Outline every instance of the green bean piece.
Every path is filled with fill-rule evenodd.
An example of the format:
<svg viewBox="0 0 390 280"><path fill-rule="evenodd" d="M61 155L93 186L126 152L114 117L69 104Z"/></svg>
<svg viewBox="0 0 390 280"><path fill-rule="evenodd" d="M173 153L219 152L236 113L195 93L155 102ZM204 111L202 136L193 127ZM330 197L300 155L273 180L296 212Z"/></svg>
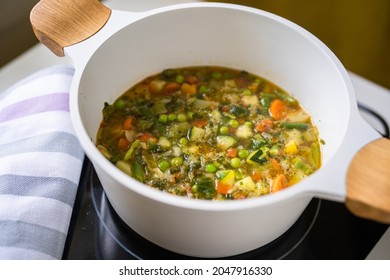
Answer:
<svg viewBox="0 0 390 280"><path fill-rule="evenodd" d="M296 104L297 102L297 100L291 96L286 93L281 91L277 91L276 94L280 99L290 104Z"/></svg>
<svg viewBox="0 0 390 280"><path fill-rule="evenodd" d="M291 129L305 130L309 128L309 124L308 123L294 122L281 122L280 125L282 128Z"/></svg>
<svg viewBox="0 0 390 280"><path fill-rule="evenodd" d="M311 152L314 165L315 168L319 168L321 164L321 152L319 143L313 143L311 147Z"/></svg>

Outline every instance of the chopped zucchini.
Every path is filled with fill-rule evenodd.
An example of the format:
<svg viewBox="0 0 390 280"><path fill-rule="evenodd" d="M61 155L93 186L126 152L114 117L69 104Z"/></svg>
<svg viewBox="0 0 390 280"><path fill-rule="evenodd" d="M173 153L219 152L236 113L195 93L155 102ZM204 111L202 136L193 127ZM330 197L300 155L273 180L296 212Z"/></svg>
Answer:
<svg viewBox="0 0 390 280"><path fill-rule="evenodd" d="M234 184L234 187L240 189L240 190L244 190L250 192L255 190L256 188L256 184L255 184L250 176L248 176L238 181Z"/></svg>
<svg viewBox="0 0 390 280"><path fill-rule="evenodd" d="M204 139L205 134L205 130L201 128L194 126L188 132L188 139L191 141L200 141Z"/></svg>
<svg viewBox="0 0 390 280"><path fill-rule="evenodd" d="M217 146L222 149L227 150L227 149L236 145L237 141L236 139L230 136L222 135L220 135L216 137L217 142Z"/></svg>
<svg viewBox="0 0 390 280"><path fill-rule="evenodd" d="M192 190L195 194L195 196L200 198L211 199L216 192L216 191L213 180L211 178L207 177L203 177L196 179L195 184L192 188Z"/></svg>
<svg viewBox="0 0 390 280"><path fill-rule="evenodd" d="M267 162L268 158L267 151L264 146L261 148L253 152L248 156L246 161L251 164L263 164Z"/></svg>
<svg viewBox="0 0 390 280"><path fill-rule="evenodd" d="M170 138L176 138L183 137L187 135L188 131L191 127L191 125L187 122L181 122L177 123L174 123L167 128L167 136Z"/></svg>
<svg viewBox="0 0 390 280"><path fill-rule="evenodd" d="M165 137L160 137L158 141L157 145L161 146L163 148L170 148L171 146L171 142Z"/></svg>
<svg viewBox="0 0 390 280"><path fill-rule="evenodd" d="M230 109L229 113L235 116L242 117L248 115L249 112L248 111L246 108L239 106L235 104L233 104Z"/></svg>
<svg viewBox="0 0 390 280"><path fill-rule="evenodd" d="M248 96L243 96L242 99L243 104L246 106L252 105L253 106L258 106L259 104L259 100L257 96L255 95L252 95Z"/></svg>

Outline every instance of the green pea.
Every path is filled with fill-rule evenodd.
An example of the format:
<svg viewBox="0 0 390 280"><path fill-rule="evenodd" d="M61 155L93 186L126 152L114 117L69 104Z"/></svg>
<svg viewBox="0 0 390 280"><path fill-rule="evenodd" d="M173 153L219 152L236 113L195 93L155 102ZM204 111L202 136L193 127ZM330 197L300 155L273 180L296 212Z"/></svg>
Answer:
<svg viewBox="0 0 390 280"><path fill-rule="evenodd" d="M162 114L161 116L160 114L159 121L159 122L164 123L166 123L168 120L168 116L164 114Z"/></svg>
<svg viewBox="0 0 390 280"><path fill-rule="evenodd" d="M177 75L175 79L177 83L181 84L182 83L183 83L185 79L184 78L182 75Z"/></svg>
<svg viewBox="0 0 390 280"><path fill-rule="evenodd" d="M220 134L226 135L229 134L229 130L228 127L224 126L221 126L219 130Z"/></svg>
<svg viewBox="0 0 390 280"><path fill-rule="evenodd" d="M187 121L187 116L186 115L181 113L182 114L178 114L177 118L179 122L183 122Z"/></svg>
<svg viewBox="0 0 390 280"><path fill-rule="evenodd" d="M222 74L219 72L213 72L212 75L213 78L216 79L221 79L222 78Z"/></svg>
<svg viewBox="0 0 390 280"><path fill-rule="evenodd" d="M230 121L229 119L228 125L229 125L234 128L238 128L239 124L237 120L231 119Z"/></svg>
<svg viewBox="0 0 390 280"><path fill-rule="evenodd" d="M124 102L122 99L120 99L116 101L114 105L116 109L120 109L124 108L125 104L125 100Z"/></svg>
<svg viewBox="0 0 390 280"><path fill-rule="evenodd" d="M189 119L193 119L194 112L193 114L193 112L189 112L188 111L187 116Z"/></svg>
<svg viewBox="0 0 390 280"><path fill-rule="evenodd" d="M168 161L162 160L164 161L160 161L158 164L159 169L164 172L165 171L170 167L170 163Z"/></svg>
<svg viewBox="0 0 390 280"><path fill-rule="evenodd" d="M168 120L171 121L175 121L177 119L177 115L172 113L168 115Z"/></svg>
<svg viewBox="0 0 390 280"><path fill-rule="evenodd" d="M210 163L205 166L206 172L211 173L213 173L217 171L217 166L215 165L216 164Z"/></svg>
<svg viewBox="0 0 390 280"><path fill-rule="evenodd" d="M241 166L241 160L238 158L233 158L230 163L233 168L237 168Z"/></svg>
<svg viewBox="0 0 390 280"><path fill-rule="evenodd" d="M238 157L240 158L244 158L248 157L249 153L249 151L244 149L243 150L239 150L238 153Z"/></svg>
<svg viewBox="0 0 390 280"><path fill-rule="evenodd" d="M253 123L249 121L245 122L244 125L248 126L250 128L254 127L253 126Z"/></svg>
<svg viewBox="0 0 390 280"><path fill-rule="evenodd" d="M183 146L181 147L186 146L188 145L188 139L187 139L183 137L183 139L182 137L179 141L180 146Z"/></svg>
<svg viewBox="0 0 390 280"><path fill-rule="evenodd" d="M204 85L202 85L201 87L200 85L199 92L200 93L204 93L208 92L208 88Z"/></svg>
<svg viewBox="0 0 390 280"><path fill-rule="evenodd" d="M183 162L182 158L178 157L174 157L176 158L172 158L171 161L171 165L175 167L179 167L181 166Z"/></svg>
<svg viewBox="0 0 390 280"><path fill-rule="evenodd" d="M246 89L242 92L244 96L248 96L252 95L252 94L251 90L247 89Z"/></svg>

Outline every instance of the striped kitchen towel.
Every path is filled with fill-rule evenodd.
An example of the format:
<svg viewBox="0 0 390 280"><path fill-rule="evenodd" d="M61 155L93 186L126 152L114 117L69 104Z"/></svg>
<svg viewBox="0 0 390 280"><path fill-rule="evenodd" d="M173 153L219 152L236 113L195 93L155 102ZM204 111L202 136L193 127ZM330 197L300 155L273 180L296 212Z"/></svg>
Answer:
<svg viewBox="0 0 390 280"><path fill-rule="evenodd" d="M58 66L45 69L21 81L0 95L0 259L61 259L64 247L80 176L84 154L75 135L70 119L69 108L69 90L74 71L71 67Z"/></svg>

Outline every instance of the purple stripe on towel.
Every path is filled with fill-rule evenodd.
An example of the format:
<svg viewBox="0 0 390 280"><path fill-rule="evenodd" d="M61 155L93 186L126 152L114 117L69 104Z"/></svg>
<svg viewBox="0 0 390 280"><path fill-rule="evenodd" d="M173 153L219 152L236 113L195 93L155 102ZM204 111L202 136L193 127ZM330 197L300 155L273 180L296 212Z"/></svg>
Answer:
<svg viewBox="0 0 390 280"><path fill-rule="evenodd" d="M6 121L23 117L43 112L52 111L69 111L69 93L55 93L25 100L15 103L3 109L0 113L0 122Z"/></svg>

